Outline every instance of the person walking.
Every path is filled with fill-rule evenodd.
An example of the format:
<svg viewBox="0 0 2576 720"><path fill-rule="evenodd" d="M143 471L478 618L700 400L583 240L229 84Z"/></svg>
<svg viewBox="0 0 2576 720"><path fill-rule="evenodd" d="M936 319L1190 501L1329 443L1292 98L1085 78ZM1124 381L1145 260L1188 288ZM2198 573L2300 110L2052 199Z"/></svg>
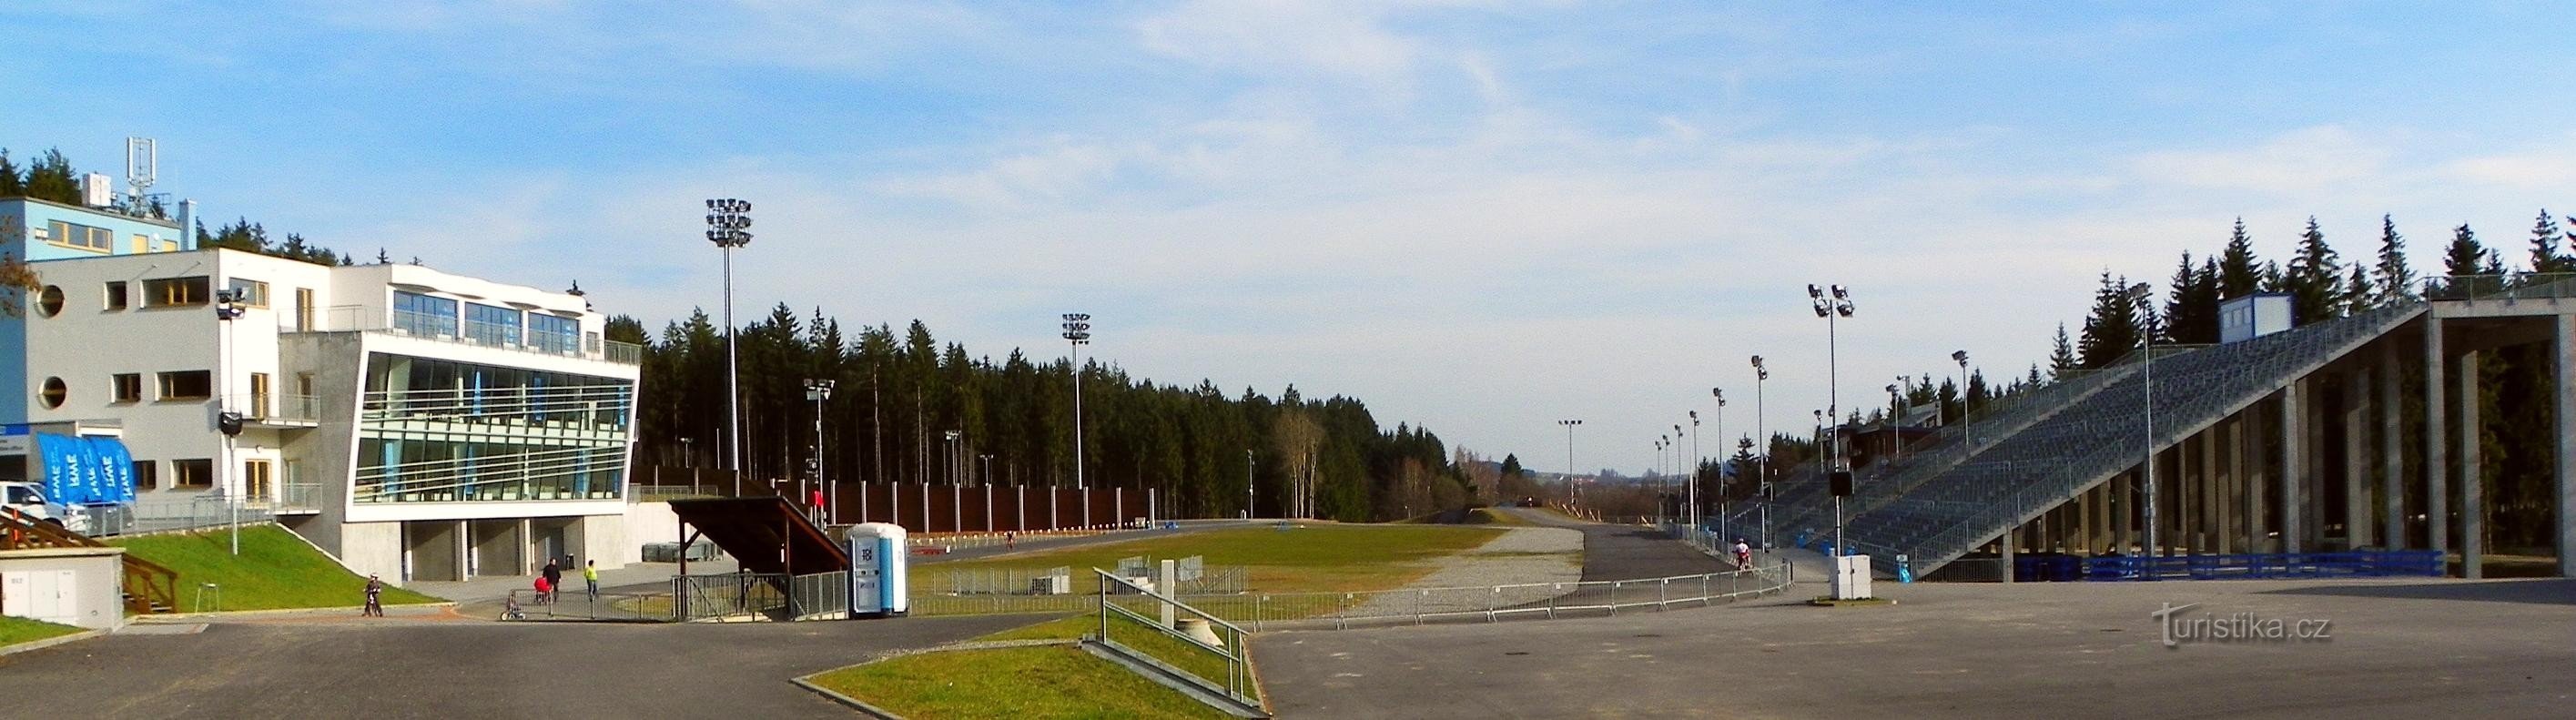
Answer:
<svg viewBox="0 0 2576 720"><path fill-rule="evenodd" d="M362 612L362 616L384 617L381 602L381 594L384 584L378 575L370 574L364 590L365 594L365 603Z"/></svg>
<svg viewBox="0 0 2576 720"><path fill-rule="evenodd" d="M583 575L586 585L588 599L595 602L597 598L599 589L599 575L595 565L595 560L584 562Z"/></svg>
<svg viewBox="0 0 2576 720"><path fill-rule="evenodd" d="M541 602L552 602L555 598L552 593L559 592L562 580L562 569L558 560L550 558L548 564L542 569L540 577L544 582L539 591L543 596Z"/></svg>

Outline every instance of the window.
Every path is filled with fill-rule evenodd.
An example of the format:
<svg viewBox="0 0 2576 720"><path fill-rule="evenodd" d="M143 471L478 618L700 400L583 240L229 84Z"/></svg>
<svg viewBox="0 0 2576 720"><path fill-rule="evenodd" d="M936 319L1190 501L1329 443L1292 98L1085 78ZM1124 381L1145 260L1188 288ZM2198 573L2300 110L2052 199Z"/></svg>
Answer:
<svg viewBox="0 0 2576 720"><path fill-rule="evenodd" d="M250 280L236 278L228 281L227 288L235 293L239 304L249 307L266 308L269 304L268 284L262 281Z"/></svg>
<svg viewBox="0 0 2576 720"><path fill-rule="evenodd" d="M56 244L107 252L111 250L113 239L113 232L107 229L57 221L52 221L49 225L49 240Z"/></svg>
<svg viewBox="0 0 2576 720"><path fill-rule="evenodd" d="M128 308L129 300L127 283L120 281L112 281L105 284L105 309L110 310L124 310Z"/></svg>
<svg viewBox="0 0 2576 720"><path fill-rule="evenodd" d="M514 348L519 345L522 320L521 313L516 309L472 303L467 303L465 320L466 336L483 344Z"/></svg>
<svg viewBox="0 0 2576 720"><path fill-rule="evenodd" d="M269 416L271 382L270 375L266 373L252 373L250 377L250 390L251 396L247 416L254 418L265 418Z"/></svg>
<svg viewBox="0 0 2576 720"><path fill-rule="evenodd" d="M209 487L213 480L213 460L200 458L198 459L177 459L171 461L174 478L174 487L187 488L196 488Z"/></svg>
<svg viewBox="0 0 2576 720"><path fill-rule="evenodd" d="M535 349L558 354L570 355L576 353L580 329L579 321L575 319L540 313L530 315L529 345Z"/></svg>
<svg viewBox="0 0 2576 720"><path fill-rule="evenodd" d="M59 286L46 285L37 293L37 309L42 316L50 318L59 314L63 308L65 300L63 292Z"/></svg>
<svg viewBox="0 0 2576 720"><path fill-rule="evenodd" d="M394 327L411 334L435 337L448 337L456 335L458 301L415 293L398 291L394 295L392 314Z"/></svg>
<svg viewBox="0 0 2576 720"><path fill-rule="evenodd" d="M313 315L315 308L315 298L314 291L310 288L295 288L295 330L301 332L314 330Z"/></svg>
<svg viewBox="0 0 2576 720"><path fill-rule="evenodd" d="M157 470L158 462L151 460L138 460L133 462L133 475L137 490L149 490L158 488Z"/></svg>
<svg viewBox="0 0 2576 720"><path fill-rule="evenodd" d="M143 281L145 295L144 300L147 307L159 307L207 304L211 300L210 281L204 275L191 277L152 279Z"/></svg>
<svg viewBox="0 0 2576 720"><path fill-rule="evenodd" d="M204 399L211 396L211 372L206 370L162 372L158 374L158 400L174 400Z"/></svg>
<svg viewBox="0 0 2576 720"><path fill-rule="evenodd" d="M140 374L130 374L116 374L112 376L114 402L123 403L130 403L139 402L142 398L142 386Z"/></svg>
<svg viewBox="0 0 2576 720"><path fill-rule="evenodd" d="M134 234L131 238L132 252L138 254L146 253L150 252L153 244L150 236L143 234Z"/></svg>
<svg viewBox="0 0 2576 720"><path fill-rule="evenodd" d="M67 400L67 384L59 377L49 377L42 382L39 398L43 406L48 409L60 407Z"/></svg>
<svg viewBox="0 0 2576 720"><path fill-rule="evenodd" d="M244 462L245 497L255 500L266 499L273 497L271 461L262 459L251 459Z"/></svg>

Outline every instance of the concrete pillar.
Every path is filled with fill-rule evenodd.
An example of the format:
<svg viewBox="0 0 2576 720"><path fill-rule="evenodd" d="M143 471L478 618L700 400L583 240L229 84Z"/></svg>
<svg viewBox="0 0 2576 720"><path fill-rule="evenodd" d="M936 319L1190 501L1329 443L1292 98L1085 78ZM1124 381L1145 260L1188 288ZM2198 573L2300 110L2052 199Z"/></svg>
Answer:
<svg viewBox="0 0 2576 720"><path fill-rule="evenodd" d="M2347 549L2354 549L2373 544L2368 455L2365 451L2365 420L2368 416L2371 369L2364 367L2354 371L2345 379L2340 394L2343 399L2344 463L2342 475L2345 492L2344 520L2346 531Z"/></svg>
<svg viewBox="0 0 2576 720"><path fill-rule="evenodd" d="M2170 504L2163 505L2160 510L2172 516L2174 532L2169 536L2168 543L2180 550L2180 554L2198 554L2199 548L2194 536L2194 507L2197 499L2198 470L2195 466L2197 442L2193 436L2184 436L2178 440L2173 449L2173 493L2169 496Z"/></svg>
<svg viewBox="0 0 2576 720"><path fill-rule="evenodd" d="M2193 509L2193 532L2195 551L2206 554L2218 551L2221 524L2215 523L2218 493L2221 487L2221 472L2220 453L2223 437L2218 425L2214 424L2198 434L2201 456L2199 483Z"/></svg>
<svg viewBox="0 0 2576 720"><path fill-rule="evenodd" d="M2121 555L2135 555L2136 551L2132 534L2133 530L2132 513L2135 503L2133 499L2135 485L2132 474L2124 472L2111 478L2113 491L2108 498L2111 511L2112 543L2113 549Z"/></svg>
<svg viewBox="0 0 2576 720"><path fill-rule="evenodd" d="M2448 535L2447 440L2446 421L2449 408L2445 398L2446 388L2444 342L2441 322L2427 311L2425 332L2424 445L2421 465L2426 478L2426 513L2428 517L2428 548L2446 553L2450 548Z"/></svg>
<svg viewBox="0 0 2576 720"><path fill-rule="evenodd" d="M2460 545L2463 557L2463 578L2483 579L2483 524L2486 512L2483 494L2481 435L2482 431L2480 374L2481 354L2469 351L2461 356L2458 371L2460 424L2458 428L2462 524Z"/></svg>
<svg viewBox="0 0 2576 720"><path fill-rule="evenodd" d="M467 557L472 547L471 528L470 521L458 520L452 522L450 546L453 552L454 580L463 581L471 579Z"/></svg>
<svg viewBox="0 0 2576 720"><path fill-rule="evenodd" d="M2009 584L2014 581L2014 575L2017 536L2021 530L2021 526L2015 526L2002 533L1999 537L1999 555L2001 567L2001 582Z"/></svg>
<svg viewBox="0 0 2576 720"><path fill-rule="evenodd" d="M536 574L540 566L533 562L537 553L532 550L535 540L532 530L530 518L521 518L516 521L515 536L515 546L519 549L516 575L527 576Z"/></svg>
<svg viewBox="0 0 2576 720"><path fill-rule="evenodd" d="M2263 404L2259 402L2240 418L2239 426L2244 443L2240 450L2239 459L2244 463L2245 473L2241 484L2245 551L2253 553L2274 552L2269 540L2265 498L2271 488L2265 482L2270 455L2266 422L2260 421Z"/></svg>
<svg viewBox="0 0 2576 720"><path fill-rule="evenodd" d="M2236 511L2241 506L2244 483L2244 455L2245 451L2244 414L2223 421L2226 448L2223 453L2225 469L2221 491L2216 498L2215 527L2217 538L2217 551L2221 554L2230 554L2244 546L2239 537L2240 524L2235 521Z"/></svg>
<svg viewBox="0 0 2576 720"><path fill-rule="evenodd" d="M2281 417L2283 471L2278 483L2281 497L2279 526L2281 552L2300 553L2304 548L2301 538L2301 499L2306 456L2307 432L2303 407L2306 393L2302 389L2310 382L2302 377L2282 389Z"/></svg>
<svg viewBox="0 0 2576 720"><path fill-rule="evenodd" d="M2403 427L2403 411L2400 357L2395 342L2383 339L2378 393L2380 408L2378 428L2381 447L2380 479L2383 545L2391 549L2403 549L2411 545L2410 525L2405 514Z"/></svg>
<svg viewBox="0 0 2576 720"><path fill-rule="evenodd" d="M2554 316L2556 323L2553 351L2555 362L2555 469L2556 491L2555 505L2557 518L2556 539L2559 577L2576 578L2576 314L2559 314Z"/></svg>

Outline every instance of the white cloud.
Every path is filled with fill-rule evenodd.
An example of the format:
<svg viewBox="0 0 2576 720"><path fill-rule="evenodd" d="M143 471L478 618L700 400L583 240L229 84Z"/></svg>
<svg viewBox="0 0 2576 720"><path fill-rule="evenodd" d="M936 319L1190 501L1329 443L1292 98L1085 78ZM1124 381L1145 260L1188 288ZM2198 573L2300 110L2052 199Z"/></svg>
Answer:
<svg viewBox="0 0 2576 720"><path fill-rule="evenodd" d="M2371 178L2385 171L2392 154L2387 147L2337 125L2320 125L2280 134L2252 147L2209 150L2151 152L2138 155L2132 162L2133 171L2143 180L2193 187L2280 193L2312 193Z"/></svg>

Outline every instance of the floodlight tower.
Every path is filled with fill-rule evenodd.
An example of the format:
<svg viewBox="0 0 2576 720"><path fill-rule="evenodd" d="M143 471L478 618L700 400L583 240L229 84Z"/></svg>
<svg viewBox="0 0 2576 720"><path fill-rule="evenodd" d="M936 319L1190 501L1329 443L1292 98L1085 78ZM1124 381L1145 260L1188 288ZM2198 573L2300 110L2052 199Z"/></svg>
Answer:
<svg viewBox="0 0 2576 720"><path fill-rule="evenodd" d="M723 296L722 311L726 329L728 413L728 438L725 468L735 476L735 496L741 496L742 460L741 408L739 386L737 327L733 317L732 250L748 245L753 236L746 230L752 224L750 203L737 199L710 199L705 201L708 211L706 237L720 248L723 260Z"/></svg>
<svg viewBox="0 0 2576 720"><path fill-rule="evenodd" d="M2155 330L2151 319L2143 331L2145 363L2143 371L2144 375L2145 395L2143 400L2145 421L2144 451L2145 455L2143 472L2145 495L2142 510L2145 546L2144 553L2150 558L2162 555L2157 529L2158 521L2157 487L2155 477L2155 440L2153 391L2153 345ZM2124 296L2128 301L2144 306L2150 301L2152 290L2148 283L2136 283L2125 289Z"/></svg>
<svg viewBox="0 0 2576 720"><path fill-rule="evenodd" d="M1079 360L1079 348L1090 342L1089 323L1090 315L1085 313L1066 313L1061 316L1063 330L1061 337L1069 341L1073 394L1075 469L1077 490L1082 490L1083 526L1091 525L1090 511L1091 503L1084 472L1083 417L1081 399L1081 382L1083 369Z"/></svg>
<svg viewBox="0 0 2576 720"><path fill-rule="evenodd" d="M1951 358L1960 366L1960 392L1962 400L1962 427L1963 449L1973 449L1974 444L1972 420L1970 415L1967 366L1970 356L1963 350L1958 350L1951 354Z"/></svg>
<svg viewBox="0 0 2576 720"><path fill-rule="evenodd" d="M1560 419L1557 423L1566 428L1568 440L1567 445L1567 467L1568 501L1569 505L1579 505L1579 482L1576 478L1576 471L1574 461L1574 428L1584 423L1579 419Z"/></svg>
<svg viewBox="0 0 2576 720"><path fill-rule="evenodd" d="M1846 286L1836 284L1830 285L1830 293L1814 284L1808 284L1808 288L1814 311L1818 317L1828 319L1829 359L1829 401L1827 411L1839 424L1840 412L1838 401L1838 352L1836 332L1836 319L1851 317L1855 309ZM1830 439L1829 473L1849 472L1837 430ZM1834 496L1835 516L1835 552L1844 554L1841 494Z"/></svg>
<svg viewBox="0 0 2576 720"><path fill-rule="evenodd" d="M1768 507L1772 493L1767 467L1768 454L1771 447L1765 424L1765 413L1763 401L1763 385L1769 375L1762 356L1751 356L1751 364L1756 372L1757 384L1757 431L1755 435L1761 438L1761 453L1756 456L1758 481L1755 489L1760 496L1761 534L1765 549L1769 547L1768 525L1767 521Z"/></svg>

